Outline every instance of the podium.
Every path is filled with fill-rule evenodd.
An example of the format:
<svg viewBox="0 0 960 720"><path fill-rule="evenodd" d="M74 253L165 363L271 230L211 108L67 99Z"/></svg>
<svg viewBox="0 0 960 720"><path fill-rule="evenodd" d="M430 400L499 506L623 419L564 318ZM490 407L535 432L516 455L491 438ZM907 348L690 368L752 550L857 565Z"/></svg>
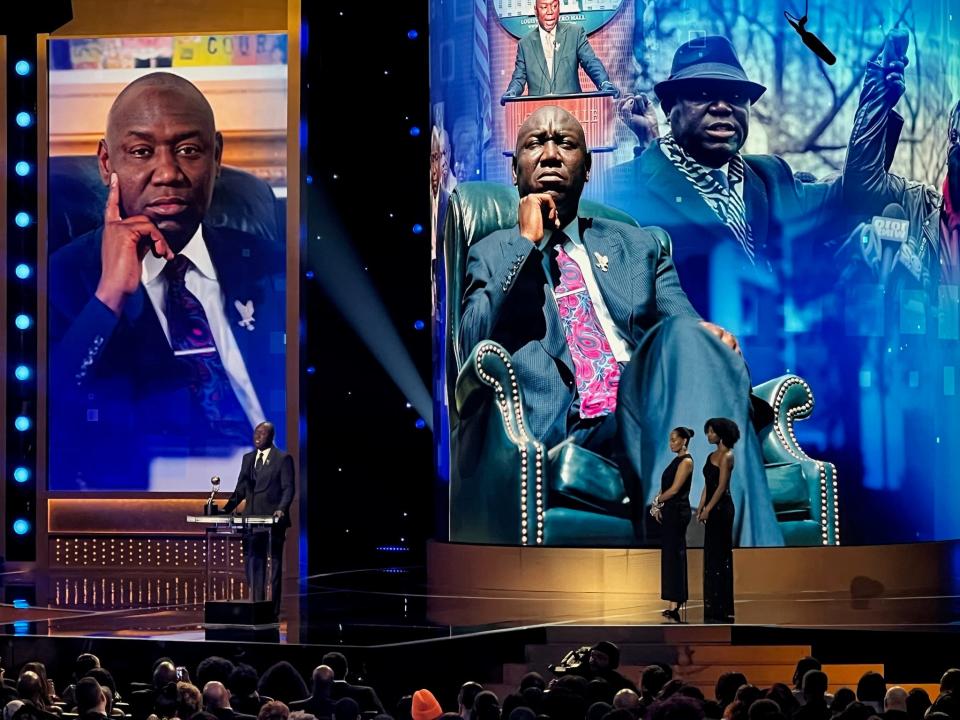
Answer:
<svg viewBox="0 0 960 720"><path fill-rule="evenodd" d="M254 601L249 598L244 600L222 599L207 599L204 604L204 626L206 639L269 642L279 642L279 621L273 612L272 598L262 601ZM205 567L208 598L212 597L212 539L218 536L239 534L248 536L254 533L270 532L276 521L273 516L187 515L186 522L193 524L199 524L205 527L206 542ZM270 578L271 548L268 540L266 578ZM265 589L270 587L269 582L265 582ZM252 587L248 587L248 594L252 592Z"/></svg>
<svg viewBox="0 0 960 720"><path fill-rule="evenodd" d="M614 137L617 117L613 93L608 91L562 95L530 96L519 96L511 98L502 98L501 102L505 107L505 124L504 139L511 146L503 149L503 154L508 157L514 154L518 130L532 113L544 106L557 106L571 113L583 125L587 146L593 153L611 152L617 148Z"/></svg>

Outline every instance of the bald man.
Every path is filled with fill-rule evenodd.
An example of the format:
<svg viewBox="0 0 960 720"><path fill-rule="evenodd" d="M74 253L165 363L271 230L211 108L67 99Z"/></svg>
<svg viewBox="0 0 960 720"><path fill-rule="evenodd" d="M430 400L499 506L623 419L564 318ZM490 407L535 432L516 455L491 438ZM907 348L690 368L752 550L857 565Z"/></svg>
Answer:
<svg viewBox="0 0 960 720"><path fill-rule="evenodd" d="M711 416L732 418L744 431L745 442L737 447L737 480L731 483L737 514L733 538L742 545L779 545L783 543L765 478L759 441L749 430L750 378L735 337L719 326L701 320L685 295L664 242L651 232L619 222L579 216L579 201L592 167L581 124L567 111L550 106L535 111L519 130L512 173L520 195L517 227L498 231L472 245L468 253L460 339L461 357L466 358L480 341L495 340L511 353L518 382L523 389L526 426L548 449L568 440L617 463L621 470L639 541L643 539L644 513L657 491L652 481L672 460L667 441L672 427L696 425ZM485 428L464 422L464 431L484 432Z"/></svg>
<svg viewBox="0 0 960 720"><path fill-rule="evenodd" d="M312 694L309 698L289 703L291 712L301 711L312 715L318 718L332 718L335 702L332 698L335 676L333 669L326 665L318 665L312 673Z"/></svg>
<svg viewBox="0 0 960 720"><path fill-rule="evenodd" d="M265 238L205 223L216 180L221 172L223 140L204 94L188 81L170 73L151 73L128 84L113 102L97 153L100 178L108 190L101 227L74 239L50 258L51 399L51 471L55 488L84 487L94 478L98 487L149 487L149 465L159 457L234 456L246 445L253 429L272 408L279 420L283 416L284 322L284 250Z"/></svg>
<svg viewBox="0 0 960 720"><path fill-rule="evenodd" d="M226 687L219 681L210 681L204 686L202 694L204 711L214 716L219 720L254 720L254 716L238 713L232 709L230 702L230 694Z"/></svg>

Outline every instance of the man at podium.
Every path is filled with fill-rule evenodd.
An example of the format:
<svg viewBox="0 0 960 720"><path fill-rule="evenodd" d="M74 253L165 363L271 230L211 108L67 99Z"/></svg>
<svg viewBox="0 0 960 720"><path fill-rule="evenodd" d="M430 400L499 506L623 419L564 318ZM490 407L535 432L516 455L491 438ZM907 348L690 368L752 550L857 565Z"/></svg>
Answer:
<svg viewBox="0 0 960 720"><path fill-rule="evenodd" d="M263 422L255 427L253 438L255 450L244 455L236 488L224 507L224 513L234 512L240 503L244 503L243 515L272 515L275 521L268 532L251 532L245 543L245 570L252 601L265 601L266 558L269 552L271 560L271 598L275 615L279 615L282 579L282 555L286 529L290 526L289 509L295 495L295 472L292 456L273 445L275 430L273 423Z"/></svg>
<svg viewBox="0 0 960 720"><path fill-rule="evenodd" d="M579 80L578 70L581 65L600 91L610 91L619 97L619 89L611 82L603 64L593 51L582 27L571 23L563 25L559 23L559 0L535 0L535 10L538 26L519 41L517 49L514 72L503 98L520 96L526 84L530 96L575 94L583 92Z"/></svg>

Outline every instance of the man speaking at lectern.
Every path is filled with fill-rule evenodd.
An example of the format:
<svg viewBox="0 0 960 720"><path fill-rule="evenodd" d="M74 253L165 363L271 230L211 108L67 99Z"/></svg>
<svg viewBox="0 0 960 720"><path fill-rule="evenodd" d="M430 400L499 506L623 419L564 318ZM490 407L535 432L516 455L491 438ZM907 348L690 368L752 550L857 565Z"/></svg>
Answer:
<svg viewBox="0 0 960 720"><path fill-rule="evenodd" d="M275 520L269 535L265 532L251 532L245 545L245 566L247 579L253 601L263 601L265 597L266 562L268 550L271 558L271 597L274 615L279 615L282 587L282 555L286 529L290 526L289 509L295 495L295 473L292 456L273 445L275 433L274 424L262 421L254 430L253 439L255 450L244 455L236 488L224 507L225 514L233 512L244 501L243 515L273 516Z"/></svg>
<svg viewBox="0 0 960 720"><path fill-rule="evenodd" d="M563 95L583 92L579 80L578 70L581 65L600 91L610 91L619 97L619 89L611 82L603 64L593 51L582 27L574 24L560 24L559 0L535 0L535 10L538 26L519 41L514 71L503 99L520 96L526 84L530 96L547 95Z"/></svg>

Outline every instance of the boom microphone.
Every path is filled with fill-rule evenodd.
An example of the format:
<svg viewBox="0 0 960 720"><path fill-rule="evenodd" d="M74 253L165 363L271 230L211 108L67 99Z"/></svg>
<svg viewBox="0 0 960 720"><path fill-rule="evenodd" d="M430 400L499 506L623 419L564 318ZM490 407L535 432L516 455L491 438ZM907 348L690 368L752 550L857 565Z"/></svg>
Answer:
<svg viewBox="0 0 960 720"><path fill-rule="evenodd" d="M833 66L836 62L836 57L824 44L819 38L810 31L806 30L805 26L808 20L807 12L808 6L808 1L805 7L805 14L800 18L796 18L786 11L784 11L784 15L792 27L796 30L804 44L817 55L817 57L827 64Z"/></svg>

